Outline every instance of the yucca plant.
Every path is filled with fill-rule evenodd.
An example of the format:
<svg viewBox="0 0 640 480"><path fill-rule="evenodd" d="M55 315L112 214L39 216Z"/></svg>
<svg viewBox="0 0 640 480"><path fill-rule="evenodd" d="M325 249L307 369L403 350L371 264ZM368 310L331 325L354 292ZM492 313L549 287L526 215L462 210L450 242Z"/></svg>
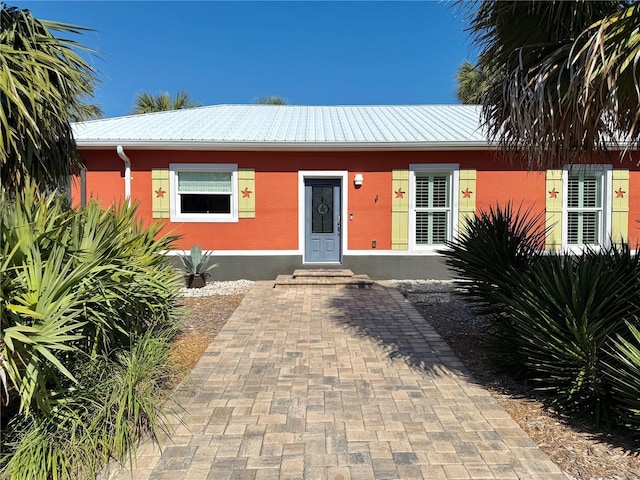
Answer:
<svg viewBox="0 0 640 480"><path fill-rule="evenodd" d="M513 340L517 333L514 329L509 318L504 315L505 306L503 297L518 293L512 287L512 278L514 274L526 272L536 261L540 255L547 230L544 226L544 212L534 213L533 206L524 209L522 205L516 208L509 202L504 205L491 206L488 211L480 209L476 215L468 219L455 240L449 241L441 252L447 265L461 281L458 292L475 307L478 313L487 315L490 322L490 334L488 338L492 348L500 357L502 367L516 373L523 371L522 359Z"/></svg>
<svg viewBox="0 0 640 480"><path fill-rule="evenodd" d="M532 206L524 209L521 204L517 209L510 201L504 205L491 206L488 211L480 209L474 217L468 218L457 239L446 242L446 248L440 251L447 265L464 283L464 295L483 313L498 313L502 308L495 293L502 291L510 285L510 277L513 272L525 272L537 258L543 246L546 233L544 226L544 212L534 214Z"/></svg>
<svg viewBox="0 0 640 480"><path fill-rule="evenodd" d="M626 323L629 333L623 332L617 334L606 352L605 369L606 379L611 386L612 394L617 403L616 407L621 419L621 423L634 430L640 435L640 318L636 317Z"/></svg>
<svg viewBox="0 0 640 480"><path fill-rule="evenodd" d="M614 246L598 251L588 250L578 256L555 254L542 258L525 272L514 274L511 279L511 291L503 292L500 299L506 306L506 311L515 333L512 339L523 362L539 390L549 393L550 402L560 408L590 415L596 424L608 419L612 404L603 375L604 349L610 338L621 330L625 320L638 312L634 299L638 296L638 257L632 254L627 245L618 248Z"/></svg>

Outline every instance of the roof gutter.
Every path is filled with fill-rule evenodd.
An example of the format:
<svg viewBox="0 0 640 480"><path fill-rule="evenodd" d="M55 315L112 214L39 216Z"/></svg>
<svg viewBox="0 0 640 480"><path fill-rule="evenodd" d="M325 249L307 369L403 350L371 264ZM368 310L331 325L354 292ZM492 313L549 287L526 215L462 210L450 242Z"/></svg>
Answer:
<svg viewBox="0 0 640 480"><path fill-rule="evenodd" d="M127 139L128 149L171 150L214 150L237 151L284 151L288 150L301 151L408 151L448 150L491 150L497 148L493 144L483 141L452 141L430 142L238 142L191 140L135 140ZM119 146L120 140L84 140L76 139L78 148L91 149L98 149Z"/></svg>
<svg viewBox="0 0 640 480"><path fill-rule="evenodd" d="M131 162L125 153L122 145L116 145L116 151L119 157L123 160L125 168L124 174L125 190L125 199L129 205L130 204L131 188Z"/></svg>

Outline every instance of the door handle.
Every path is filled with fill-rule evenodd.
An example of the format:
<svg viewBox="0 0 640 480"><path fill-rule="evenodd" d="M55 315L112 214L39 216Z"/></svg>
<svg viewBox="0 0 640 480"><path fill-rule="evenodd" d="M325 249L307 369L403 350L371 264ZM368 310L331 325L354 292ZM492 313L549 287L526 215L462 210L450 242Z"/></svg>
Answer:
<svg viewBox="0 0 640 480"><path fill-rule="evenodd" d="M337 234L340 235L341 233L341 217L342 216L338 215L337 220Z"/></svg>

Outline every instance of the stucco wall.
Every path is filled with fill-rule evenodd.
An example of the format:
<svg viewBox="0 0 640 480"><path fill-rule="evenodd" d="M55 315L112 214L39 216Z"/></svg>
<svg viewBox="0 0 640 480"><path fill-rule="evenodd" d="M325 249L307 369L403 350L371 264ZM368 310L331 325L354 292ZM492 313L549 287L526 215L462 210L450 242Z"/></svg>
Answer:
<svg viewBox="0 0 640 480"><path fill-rule="evenodd" d="M391 249L391 205L392 199L391 170L408 169L410 164L459 164L460 169L477 169L476 208L484 208L509 201L540 211L544 211L546 198L544 172L527 172L517 166L503 163L490 151L374 152L234 152L164 151L147 151L124 148L131 161L132 200L139 203L139 215L151 222L152 202L151 169L167 168L170 163L232 163L241 168L255 169L256 218L243 218L233 223L171 223L165 220L168 231L181 236L176 248L188 249L190 245L198 244L209 250L244 250L299 251L298 170L318 171L325 170L348 171L348 183L343 186L352 220L348 220L347 250L372 250L374 240L377 252ZM86 181L87 197L96 199L104 206L124 200L124 169L122 161L113 150L83 150L81 155L87 166ZM640 169L634 160L621 163L614 152L610 162L615 168L631 169L629 184L629 240L633 245L640 240L640 176ZM364 174L364 183L359 189L353 185L354 173ZM74 181L73 194L75 203L79 203L80 187Z"/></svg>

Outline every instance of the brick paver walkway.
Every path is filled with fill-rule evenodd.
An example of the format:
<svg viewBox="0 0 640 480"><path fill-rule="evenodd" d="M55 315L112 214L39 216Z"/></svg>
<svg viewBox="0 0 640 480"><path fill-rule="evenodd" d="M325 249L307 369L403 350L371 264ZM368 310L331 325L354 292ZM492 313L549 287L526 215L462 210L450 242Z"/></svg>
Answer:
<svg viewBox="0 0 640 480"><path fill-rule="evenodd" d="M162 454L150 443L140 447L136 470L111 477L142 479L256 479L319 479L344 480L369 479L565 479L564 475L481 386L474 384L448 346L398 291L378 285L367 288L336 286L301 286L273 288L273 282L259 282L247 295L189 376L179 395L184 410L171 438L162 439Z"/></svg>

